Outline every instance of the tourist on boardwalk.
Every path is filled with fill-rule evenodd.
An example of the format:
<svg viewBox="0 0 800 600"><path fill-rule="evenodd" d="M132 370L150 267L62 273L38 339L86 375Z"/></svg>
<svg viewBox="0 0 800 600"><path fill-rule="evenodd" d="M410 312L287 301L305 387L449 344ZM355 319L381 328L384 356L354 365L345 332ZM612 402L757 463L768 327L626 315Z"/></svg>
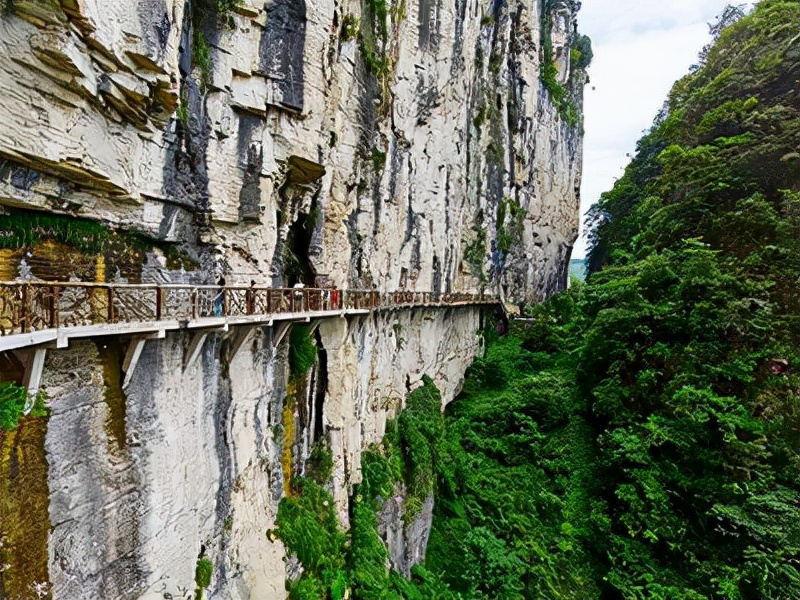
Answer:
<svg viewBox="0 0 800 600"><path fill-rule="evenodd" d="M221 276L217 283L219 289L214 299L214 316L222 316L223 312L225 293L225 289L226 281L224 277L225 276Z"/></svg>
<svg viewBox="0 0 800 600"><path fill-rule="evenodd" d="M250 285L245 294L246 300L246 313L249 315L253 315L255 312L255 280L251 280Z"/></svg>
<svg viewBox="0 0 800 600"><path fill-rule="evenodd" d="M304 293L303 289L305 286L301 281L293 285L294 293L293 308L293 312L304 312Z"/></svg>
<svg viewBox="0 0 800 600"><path fill-rule="evenodd" d="M330 293L330 309L335 310L340 309L340 295L337 286L333 283Z"/></svg>

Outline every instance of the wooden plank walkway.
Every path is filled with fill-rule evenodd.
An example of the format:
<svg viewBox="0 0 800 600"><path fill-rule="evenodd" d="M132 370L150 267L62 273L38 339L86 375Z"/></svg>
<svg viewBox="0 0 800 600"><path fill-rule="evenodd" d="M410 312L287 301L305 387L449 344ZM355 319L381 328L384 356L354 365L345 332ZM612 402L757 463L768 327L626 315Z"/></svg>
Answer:
<svg viewBox="0 0 800 600"><path fill-rule="evenodd" d="M373 311L432 307L487 306L499 304L497 297L485 294L444 294L429 292L381 292L369 290L341 290L334 288L276 288L257 286L176 285L12 281L0 283L0 352L55 342L57 347L67 347L69 339L109 335L146 335L150 337L164 337L166 331L185 329L227 329L232 326L270 324L278 321L299 321L369 313Z"/></svg>

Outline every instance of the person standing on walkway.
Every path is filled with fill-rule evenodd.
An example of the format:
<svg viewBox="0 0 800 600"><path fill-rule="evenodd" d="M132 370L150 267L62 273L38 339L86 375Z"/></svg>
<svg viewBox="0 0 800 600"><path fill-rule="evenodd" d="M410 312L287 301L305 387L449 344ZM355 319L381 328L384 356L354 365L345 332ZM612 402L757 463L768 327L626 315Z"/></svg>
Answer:
<svg viewBox="0 0 800 600"><path fill-rule="evenodd" d="M255 312L255 280L251 280L250 285L245 294L246 298L246 311L248 315L253 315Z"/></svg>
<svg viewBox="0 0 800 600"><path fill-rule="evenodd" d="M293 307L292 312L305 312L304 300L305 294L304 290L305 286L301 281L293 285L294 294Z"/></svg>
<svg viewBox="0 0 800 600"><path fill-rule="evenodd" d="M334 283L330 292L330 305L331 303L330 309L335 310L340 309L339 298L339 291L336 285Z"/></svg>
<svg viewBox="0 0 800 600"><path fill-rule="evenodd" d="M222 316L223 312L226 280L222 275L216 284L219 288L217 293L214 299L214 316Z"/></svg>

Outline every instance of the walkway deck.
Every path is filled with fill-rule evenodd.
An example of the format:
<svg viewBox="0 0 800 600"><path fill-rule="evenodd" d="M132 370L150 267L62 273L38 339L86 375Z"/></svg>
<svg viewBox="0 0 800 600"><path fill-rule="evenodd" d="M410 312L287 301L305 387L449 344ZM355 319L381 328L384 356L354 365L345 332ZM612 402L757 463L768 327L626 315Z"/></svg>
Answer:
<svg viewBox="0 0 800 600"><path fill-rule="evenodd" d="M227 329L232 326L272 324L276 322L300 321L341 316L367 314L372 311L415 308L495 305L499 303L496 297L483 294L440 294L429 292L382 292L363 290L229 286L204 286L62 282L0 282L0 352L55 342L57 347L67 347L69 339L109 335L144 334L150 337L163 337L167 331L183 329Z"/></svg>

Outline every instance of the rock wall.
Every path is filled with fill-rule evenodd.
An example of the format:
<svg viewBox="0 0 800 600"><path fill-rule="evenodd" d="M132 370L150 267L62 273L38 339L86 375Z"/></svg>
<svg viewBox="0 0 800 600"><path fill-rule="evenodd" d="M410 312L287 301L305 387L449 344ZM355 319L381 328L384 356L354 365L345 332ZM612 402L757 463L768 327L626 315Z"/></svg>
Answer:
<svg viewBox="0 0 800 600"><path fill-rule="evenodd" d="M285 341L275 349L272 328L257 328L234 356L230 335L210 335L196 364L185 366L186 335L170 334L166 339L148 341L134 376L123 395L120 386L121 345L112 338L74 344L70 349L49 352L43 384L52 401L45 442L48 464L50 540L48 566L53 598L74 600L104 598L185 598L194 592L195 565L199 555L208 556L215 566L207 598L283 598L286 567L282 543L265 534L273 526L278 503L289 484L285 479L300 474L315 438L331 446L334 458L333 487L345 521L348 486L358 480L360 450L381 439L386 420L400 409L406 392L425 372L433 377L448 402L459 389L464 370L479 349L479 311L475 309L382 313L352 320L341 318L320 323L318 347L326 357L305 381L309 388L321 376L330 384L318 404L322 414L314 416L316 396L287 389L285 365L288 348ZM298 466L285 470L285 457Z"/></svg>
<svg viewBox="0 0 800 600"><path fill-rule="evenodd" d="M0 274L62 279L213 282L223 273L229 283L336 283L338 287L454 291L496 290L511 302L535 301L565 285L567 260L577 232L581 150L579 111L585 74L569 61L578 2L523 0L290 0L101 2L97 0L4 0L0 22ZM349 486L359 481L360 452L383 436L385 424L425 373L433 377L447 403L458 393L465 369L480 349L478 308L381 312L363 318L323 320L313 334L320 356L308 376L292 378L287 340L279 343L271 326L251 331L240 348L237 332L211 334L197 363L186 365L190 333L148 341L132 381L123 391L121 364L128 340L108 337L48 352L42 386L49 396L50 418L13 435L3 434L4 518L0 533L15 544L8 568L0 569L0 590L9 598L193 598L196 563L203 555L214 563L210 598L283 598L285 578L295 569L279 541L268 536L279 500L303 471L314 443L326 443L334 456L332 487L342 523L347 523ZM403 573L423 556L429 507L404 531L399 508L382 519L394 566ZM551 55L568 100L555 102L540 78L541 57ZM27 501L15 491L21 471L35 480L36 498ZM29 527L33 514L52 528Z"/></svg>
<svg viewBox="0 0 800 600"><path fill-rule="evenodd" d="M542 40L549 39L560 80L579 109L585 74L570 69L569 43L574 36L576 1L549 2L546 11L538 1L436 0L243 0L230 12L220 12L217 0L156 0L108 3L91 0L8 0L0 21L0 113L9 116L0 122L0 205L33 208L99 220L116 229L141 232L157 241L180 243L201 263L207 281L224 271L231 282L333 279L339 286L455 290L499 286L511 301L537 300L565 284L564 264L577 233L581 124L565 118L539 80ZM505 202L519 208L520 219L499 207Z"/></svg>

